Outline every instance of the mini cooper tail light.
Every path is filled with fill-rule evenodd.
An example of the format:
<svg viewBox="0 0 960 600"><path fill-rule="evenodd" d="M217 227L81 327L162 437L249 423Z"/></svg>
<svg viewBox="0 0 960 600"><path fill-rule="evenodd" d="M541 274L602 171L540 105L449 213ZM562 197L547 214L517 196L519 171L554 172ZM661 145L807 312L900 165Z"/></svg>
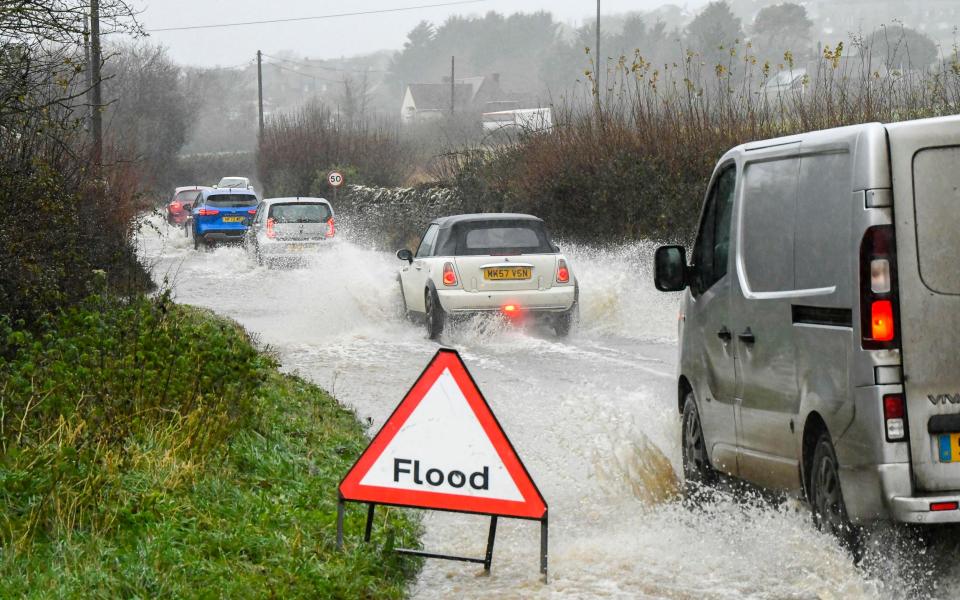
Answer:
<svg viewBox="0 0 960 600"><path fill-rule="evenodd" d="M558 259L557 280L558 283L569 283L570 277L569 270L566 263L564 259Z"/></svg>
<svg viewBox="0 0 960 600"><path fill-rule="evenodd" d="M328 228L326 235L327 238L331 238L335 236L335 225L334 218L331 216L327 222Z"/></svg>
<svg viewBox="0 0 960 600"><path fill-rule="evenodd" d="M901 394L890 394L883 397L883 409L886 438L888 442L904 441L906 438L906 408L904 396Z"/></svg>
<svg viewBox="0 0 960 600"><path fill-rule="evenodd" d="M274 229L275 220L273 218L269 218L266 222L266 229L265 233L268 238L272 239L276 238L276 233Z"/></svg>
<svg viewBox="0 0 960 600"><path fill-rule="evenodd" d="M444 264L443 269L442 280L444 285L449 286L453 286L457 285L457 277L452 263L448 262Z"/></svg>
<svg viewBox="0 0 960 600"><path fill-rule="evenodd" d="M898 314L896 251L893 225L881 225L868 228L862 240L860 251L860 278L861 344L864 349L872 350L896 348L899 344L898 331Z"/></svg>

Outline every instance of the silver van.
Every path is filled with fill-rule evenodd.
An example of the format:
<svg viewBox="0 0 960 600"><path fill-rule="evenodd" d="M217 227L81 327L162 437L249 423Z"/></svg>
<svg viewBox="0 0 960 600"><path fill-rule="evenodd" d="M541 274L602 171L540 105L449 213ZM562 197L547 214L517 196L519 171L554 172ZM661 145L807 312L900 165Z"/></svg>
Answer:
<svg viewBox="0 0 960 600"><path fill-rule="evenodd" d="M685 479L708 484L722 472L766 488L802 493L810 501L817 524L844 537L852 524L881 519L924 524L960 522L960 116L887 124L871 123L746 144L726 152L713 173L689 264L683 246L661 246L655 256L655 285L660 291L684 291L679 322L680 358L678 388Z"/></svg>

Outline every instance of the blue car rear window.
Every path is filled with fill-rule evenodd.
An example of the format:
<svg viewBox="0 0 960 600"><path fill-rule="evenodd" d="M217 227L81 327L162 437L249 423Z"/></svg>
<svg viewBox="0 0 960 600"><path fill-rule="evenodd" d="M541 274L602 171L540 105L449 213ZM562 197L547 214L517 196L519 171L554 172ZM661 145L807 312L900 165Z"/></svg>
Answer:
<svg viewBox="0 0 960 600"><path fill-rule="evenodd" d="M257 196L248 194L218 194L207 197L205 204L210 206L227 208L232 207L239 207L254 206L258 204Z"/></svg>

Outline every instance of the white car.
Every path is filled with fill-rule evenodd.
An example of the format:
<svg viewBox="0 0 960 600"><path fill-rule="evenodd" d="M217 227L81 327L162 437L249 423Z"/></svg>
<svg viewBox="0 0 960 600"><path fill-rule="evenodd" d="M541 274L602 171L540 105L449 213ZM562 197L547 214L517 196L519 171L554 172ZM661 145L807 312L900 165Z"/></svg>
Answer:
<svg viewBox="0 0 960 600"><path fill-rule="evenodd" d="M335 238L336 232L334 212L329 202L323 198L292 197L265 199L258 205L254 219L247 231L244 243L246 250L257 263L268 266L281 263L293 263L329 244Z"/></svg>
<svg viewBox="0 0 960 600"><path fill-rule="evenodd" d="M405 310L409 316L423 317L430 339L436 339L441 333L448 315L468 314L482 312L500 312L512 318L530 317L549 322L559 336L567 336L578 311L578 286L568 261L551 241L542 220L525 214L491 213L452 216L438 219L429 224L415 253L406 248L397 251L397 258L406 261L398 276Z"/></svg>
<svg viewBox="0 0 960 600"><path fill-rule="evenodd" d="M215 187L220 188L238 188L251 189L249 178L236 176L228 176L221 179Z"/></svg>

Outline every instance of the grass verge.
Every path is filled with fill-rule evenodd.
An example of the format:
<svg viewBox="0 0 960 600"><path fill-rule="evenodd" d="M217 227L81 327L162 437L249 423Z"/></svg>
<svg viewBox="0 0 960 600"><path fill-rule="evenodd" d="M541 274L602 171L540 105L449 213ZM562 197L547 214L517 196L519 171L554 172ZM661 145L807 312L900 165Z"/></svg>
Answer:
<svg viewBox="0 0 960 600"><path fill-rule="evenodd" d="M41 333L27 333L0 321L0 597L114 598L118 597L341 598L401 598L419 563L391 552L394 545L417 546L418 524L398 510L379 510L372 544L359 543L366 514L361 506L348 506L345 551L335 549L336 484L366 445L365 431L353 415L322 390L298 378L279 373L272 358L257 352L239 327L204 311L179 306L164 297L121 302L97 298L46 323Z"/></svg>

